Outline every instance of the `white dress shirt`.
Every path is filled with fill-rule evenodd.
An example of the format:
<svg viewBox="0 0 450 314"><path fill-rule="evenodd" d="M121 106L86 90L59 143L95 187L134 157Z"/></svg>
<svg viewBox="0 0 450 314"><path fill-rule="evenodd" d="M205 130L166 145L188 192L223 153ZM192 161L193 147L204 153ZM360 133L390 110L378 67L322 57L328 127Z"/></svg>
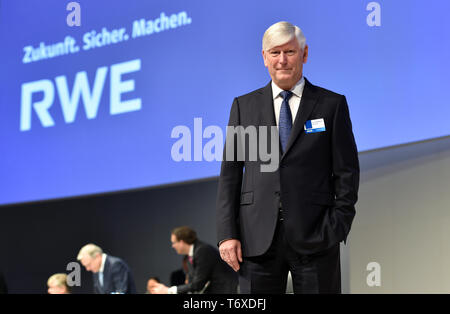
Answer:
<svg viewBox="0 0 450 314"><path fill-rule="evenodd" d="M289 106L291 111L292 117L292 124L293 126L299 108L304 87L305 83L304 77L302 77L290 91L294 94L289 98ZM279 94L284 90L279 87L272 81L271 84L273 96L273 102L277 128L279 125L280 110L282 105L283 97Z"/></svg>
<svg viewBox="0 0 450 314"><path fill-rule="evenodd" d="M99 270L99 282L102 287L103 285L103 274L106 258L107 256L104 252L102 255L102 261L101 266Z"/></svg>

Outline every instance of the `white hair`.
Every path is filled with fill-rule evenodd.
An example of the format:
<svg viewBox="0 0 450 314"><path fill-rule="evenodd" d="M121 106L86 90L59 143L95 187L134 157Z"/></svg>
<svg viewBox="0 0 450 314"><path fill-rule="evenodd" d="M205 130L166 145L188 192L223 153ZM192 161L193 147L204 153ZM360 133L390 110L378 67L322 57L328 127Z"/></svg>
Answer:
<svg viewBox="0 0 450 314"><path fill-rule="evenodd" d="M262 42L263 51L267 51L275 47L285 44L291 40L295 37L297 40L302 50L304 49L306 43L306 39L302 31L299 27L292 24L288 22L282 21L276 23L272 25L265 31Z"/></svg>
<svg viewBox="0 0 450 314"><path fill-rule="evenodd" d="M53 275L48 279L47 284L49 286L54 285L63 287L66 286L67 288L67 275L64 273L58 273Z"/></svg>
<svg viewBox="0 0 450 314"><path fill-rule="evenodd" d="M83 257L88 256L92 258L94 258L97 254L101 254L103 253L102 249L98 246L94 244L90 243L82 247L78 254L77 259L77 260L81 260Z"/></svg>

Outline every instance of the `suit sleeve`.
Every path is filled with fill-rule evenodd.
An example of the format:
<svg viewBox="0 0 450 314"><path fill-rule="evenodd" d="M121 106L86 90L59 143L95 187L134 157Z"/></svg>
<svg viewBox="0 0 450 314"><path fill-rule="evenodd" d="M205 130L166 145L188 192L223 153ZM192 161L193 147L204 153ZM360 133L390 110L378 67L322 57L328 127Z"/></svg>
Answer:
<svg viewBox="0 0 450 314"><path fill-rule="evenodd" d="M192 274L189 278L189 283L184 285L177 286L177 293L197 292L203 289L206 283L210 280L212 272L217 261L217 256L212 250L207 247L202 247L198 249L194 258L195 264L194 270Z"/></svg>
<svg viewBox="0 0 450 314"><path fill-rule="evenodd" d="M239 212L241 188L244 162L238 160L237 155L238 136L234 134L227 127L227 132L226 141L223 154L223 158L219 180L216 207L217 238L219 244L221 240L229 239L239 239ZM228 126L233 127L240 125L239 108L239 103L237 98L235 98L232 105L230 115ZM235 148L232 160L227 160L227 146ZM230 140L234 143L232 146Z"/></svg>
<svg viewBox="0 0 450 314"><path fill-rule="evenodd" d="M357 201L357 196L359 185L359 173L360 173L357 149L352 129L347 102L345 96L342 96L341 100L337 106L333 122L332 139L332 157L333 177L335 192L335 205L330 212L330 221L335 234L338 239L346 241L347 236L350 230L351 224L355 215L355 204Z"/></svg>

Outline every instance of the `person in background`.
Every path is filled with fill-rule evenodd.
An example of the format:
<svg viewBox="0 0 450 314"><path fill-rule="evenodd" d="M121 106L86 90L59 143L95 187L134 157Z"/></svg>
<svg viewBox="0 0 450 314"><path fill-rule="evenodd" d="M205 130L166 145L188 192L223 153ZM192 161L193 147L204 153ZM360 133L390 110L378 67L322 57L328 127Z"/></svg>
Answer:
<svg viewBox="0 0 450 314"><path fill-rule="evenodd" d="M63 273L58 273L49 277L48 281L47 282L48 290L48 294L70 294L71 292L69 287L67 284L67 275Z"/></svg>
<svg viewBox="0 0 450 314"><path fill-rule="evenodd" d="M94 289L94 293L99 294L109 294L113 293L124 294L135 294L136 292L134 280L128 265L120 258L105 254L101 248L94 244L87 244L81 248L77 257L86 270L93 273Z"/></svg>
<svg viewBox="0 0 450 314"><path fill-rule="evenodd" d="M237 293L237 285L238 283L237 276L230 267L227 266L221 259L218 250L214 247L197 239L197 235L195 231L189 227L183 226L174 229L171 234L171 238L172 246L178 254L188 256L188 283L176 286L168 287L160 283L152 289L152 293L159 294L195 293L216 294L232 294Z"/></svg>

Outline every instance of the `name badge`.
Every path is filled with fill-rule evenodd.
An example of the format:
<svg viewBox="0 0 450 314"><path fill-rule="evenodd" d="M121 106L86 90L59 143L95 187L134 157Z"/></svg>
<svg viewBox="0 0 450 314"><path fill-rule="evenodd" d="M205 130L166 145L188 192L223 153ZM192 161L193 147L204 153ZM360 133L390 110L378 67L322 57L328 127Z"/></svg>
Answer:
<svg viewBox="0 0 450 314"><path fill-rule="evenodd" d="M322 117L321 119L309 120L305 123L304 128L305 132L308 133L324 132L326 130L324 120Z"/></svg>

